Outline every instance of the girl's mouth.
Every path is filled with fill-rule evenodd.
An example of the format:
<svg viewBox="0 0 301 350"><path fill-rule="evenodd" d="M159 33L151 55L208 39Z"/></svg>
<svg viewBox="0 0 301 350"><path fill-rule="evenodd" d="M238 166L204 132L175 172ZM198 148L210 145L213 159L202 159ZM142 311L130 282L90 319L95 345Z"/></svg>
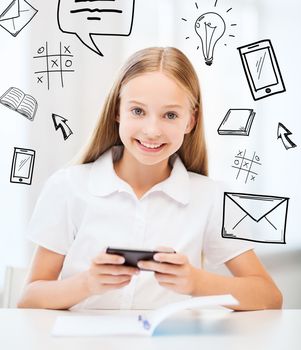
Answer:
<svg viewBox="0 0 301 350"><path fill-rule="evenodd" d="M158 152L167 144L163 143L150 143L141 141L137 139L135 139L140 149L141 149L148 152Z"/></svg>

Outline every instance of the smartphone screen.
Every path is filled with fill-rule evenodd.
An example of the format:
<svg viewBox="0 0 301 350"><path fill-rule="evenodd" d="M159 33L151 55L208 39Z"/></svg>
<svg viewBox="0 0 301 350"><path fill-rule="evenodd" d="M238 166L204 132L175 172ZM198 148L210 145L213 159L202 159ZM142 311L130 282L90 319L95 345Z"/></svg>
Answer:
<svg viewBox="0 0 301 350"><path fill-rule="evenodd" d="M13 174L17 177L28 179L30 175L30 171L33 158L33 156L31 155L26 154L22 153L17 153L16 159L15 174Z"/></svg>
<svg viewBox="0 0 301 350"><path fill-rule="evenodd" d="M255 90L257 91L264 88L275 85L279 82L276 75L275 76L275 71L271 57L269 48L265 48L253 52L247 53L245 55L252 80L253 85Z"/></svg>

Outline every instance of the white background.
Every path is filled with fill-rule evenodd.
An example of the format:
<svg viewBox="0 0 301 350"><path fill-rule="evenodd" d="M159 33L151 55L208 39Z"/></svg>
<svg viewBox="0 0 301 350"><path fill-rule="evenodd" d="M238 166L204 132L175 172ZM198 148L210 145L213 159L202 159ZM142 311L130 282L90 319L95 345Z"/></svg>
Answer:
<svg viewBox="0 0 301 350"><path fill-rule="evenodd" d="M267 0L263 1L247 0L219 0L214 8L214 0L191 1L187 0L137 0L132 34L128 37L94 37L105 57L100 57L82 45L75 35L62 33L58 27L56 17L57 1L28 0L39 12L17 37L13 37L0 26L0 96L11 86L17 87L38 99L38 111L32 123L21 115L0 105L1 170L0 175L0 291L2 290L5 267L9 265L24 267L29 264L34 249L26 239L25 230L39 192L48 176L69 162L85 144L97 119L103 100L121 65L130 54L141 48L152 46L176 46L185 52L194 64L201 82L210 165L210 174L212 178L225 181L236 191L290 197L286 237L287 245L257 244L256 251L284 292L285 298L285 307L301 307L300 287L301 253L300 217L301 207L301 104L299 83L301 79L301 52L300 45L301 23L299 19L301 4L296 0ZM271 39L287 91L258 101L253 100L243 71L237 47L265 39ZM50 53L58 53L59 43L71 47L74 73L67 73L64 78L65 86L61 88L59 78L51 78L49 91L46 85L37 84L37 77L34 73L38 65L34 57L47 40ZM236 23L217 44L213 66L205 66L202 52L196 47L202 44L194 31L194 20L203 13L212 10L221 14L227 23ZM256 115L249 137L235 136L218 136L217 128L229 108L254 108ZM9 180L14 146L37 150L32 186L12 184ZM243 178L235 179L236 173L232 166L234 157L240 149L246 149L248 154L255 152L260 155L262 165L257 169L259 174L254 182L245 184ZM64 116L74 133L65 142L60 131L55 131L51 117L52 113ZM297 144L297 148L286 150L277 136L278 121L292 131L291 139ZM234 38L227 35L234 34Z"/></svg>

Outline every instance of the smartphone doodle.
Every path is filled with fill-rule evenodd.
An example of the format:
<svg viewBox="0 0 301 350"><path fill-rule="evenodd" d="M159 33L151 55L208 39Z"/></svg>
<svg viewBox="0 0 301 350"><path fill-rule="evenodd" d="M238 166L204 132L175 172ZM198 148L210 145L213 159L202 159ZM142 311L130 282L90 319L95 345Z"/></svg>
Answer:
<svg viewBox="0 0 301 350"><path fill-rule="evenodd" d="M252 44L243 46L238 48L244 69L253 98L257 100L267 97L271 95L286 91L272 44L270 40L262 40Z"/></svg>
<svg viewBox="0 0 301 350"><path fill-rule="evenodd" d="M35 152L34 150L15 147L13 157L11 170L10 183L17 183L31 185L34 165L35 159Z"/></svg>

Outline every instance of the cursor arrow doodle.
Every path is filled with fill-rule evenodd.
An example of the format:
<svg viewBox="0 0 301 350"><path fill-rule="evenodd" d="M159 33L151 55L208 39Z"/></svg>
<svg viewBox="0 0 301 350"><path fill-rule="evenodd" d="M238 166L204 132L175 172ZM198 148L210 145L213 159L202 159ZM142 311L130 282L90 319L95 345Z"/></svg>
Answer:
<svg viewBox="0 0 301 350"><path fill-rule="evenodd" d="M284 146L286 149L287 150L291 148L293 148L297 146L291 139L290 141L289 135L293 135L292 134L283 124L279 122L278 124L277 139L281 138L282 141Z"/></svg>
<svg viewBox="0 0 301 350"><path fill-rule="evenodd" d="M60 128L63 134L64 140L65 140L73 133L69 126L68 126L66 122L68 121L67 119L56 114L52 114L52 118L54 123L55 129L57 130Z"/></svg>

